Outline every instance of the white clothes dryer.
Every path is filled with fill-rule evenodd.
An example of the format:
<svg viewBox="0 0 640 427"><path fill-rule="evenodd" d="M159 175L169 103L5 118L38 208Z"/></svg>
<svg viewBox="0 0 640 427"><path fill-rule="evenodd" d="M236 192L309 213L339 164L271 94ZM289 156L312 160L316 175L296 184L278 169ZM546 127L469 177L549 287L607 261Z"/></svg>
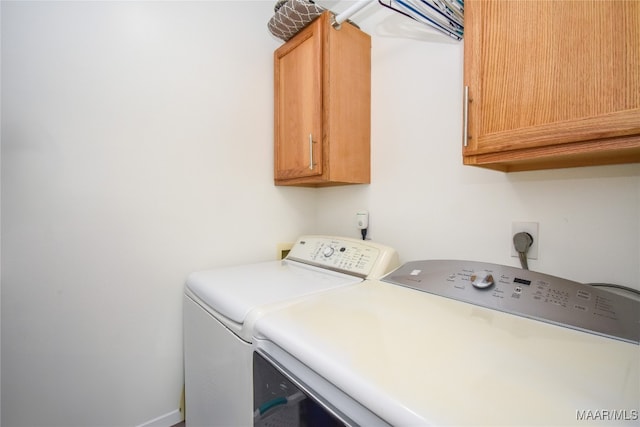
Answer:
<svg viewBox="0 0 640 427"><path fill-rule="evenodd" d="M474 426L593 425L639 426L640 412L640 302L593 287L552 276L511 267L467 261L416 261L405 264L380 280L366 281L361 286L342 288L265 315L254 326L256 353L290 379L299 389L309 391L347 425L415 426L438 425ZM277 399L260 398L256 405L266 416L278 410Z"/></svg>
<svg viewBox="0 0 640 427"><path fill-rule="evenodd" d="M253 351L252 346L253 324L264 314L329 291L360 284L366 279L378 278L400 265L396 251L386 246L369 241L327 236L305 236L298 239L284 260L242 265L192 273L186 281L184 296L184 351L186 423L189 427L214 426L252 426L254 421L253 382Z"/></svg>

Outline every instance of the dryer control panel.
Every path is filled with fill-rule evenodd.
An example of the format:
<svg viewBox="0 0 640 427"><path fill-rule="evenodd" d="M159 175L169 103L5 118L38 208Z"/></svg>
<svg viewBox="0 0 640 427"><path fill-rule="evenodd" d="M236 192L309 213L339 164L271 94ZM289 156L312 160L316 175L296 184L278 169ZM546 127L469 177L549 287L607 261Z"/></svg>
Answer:
<svg viewBox="0 0 640 427"><path fill-rule="evenodd" d="M383 278L382 281L407 287L488 308L634 343L640 343L640 301L584 284L532 271L507 266L469 261L443 260L426 260L407 263Z"/></svg>
<svg viewBox="0 0 640 427"><path fill-rule="evenodd" d="M364 278L372 279L381 277L395 268L399 266L398 255L394 249L374 242L340 237L320 236L304 236L298 239L285 259L300 262Z"/></svg>

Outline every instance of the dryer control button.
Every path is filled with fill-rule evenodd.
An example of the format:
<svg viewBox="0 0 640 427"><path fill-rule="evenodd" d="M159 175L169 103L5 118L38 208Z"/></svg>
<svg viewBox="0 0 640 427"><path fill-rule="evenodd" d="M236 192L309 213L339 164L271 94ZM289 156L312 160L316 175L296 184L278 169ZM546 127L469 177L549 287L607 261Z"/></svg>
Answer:
<svg viewBox="0 0 640 427"><path fill-rule="evenodd" d="M494 284L494 280L492 274L485 270L481 270L473 273L470 277L471 282L473 286L479 289L484 289L489 287Z"/></svg>

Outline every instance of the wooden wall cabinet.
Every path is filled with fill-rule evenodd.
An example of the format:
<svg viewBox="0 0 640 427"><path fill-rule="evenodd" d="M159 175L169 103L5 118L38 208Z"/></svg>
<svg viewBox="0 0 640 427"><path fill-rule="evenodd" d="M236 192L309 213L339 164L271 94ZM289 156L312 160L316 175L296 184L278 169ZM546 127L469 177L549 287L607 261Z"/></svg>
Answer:
<svg viewBox="0 0 640 427"><path fill-rule="evenodd" d="M274 167L275 185L321 186L370 183L370 155L371 43L370 36L348 23L343 23L338 30L331 26L331 12L326 12L274 52L274 58Z"/></svg>
<svg viewBox="0 0 640 427"><path fill-rule="evenodd" d="M549 1L467 0L465 4L464 78L468 91L467 135L463 155L464 164L511 171L640 162L640 1L562 0Z"/></svg>

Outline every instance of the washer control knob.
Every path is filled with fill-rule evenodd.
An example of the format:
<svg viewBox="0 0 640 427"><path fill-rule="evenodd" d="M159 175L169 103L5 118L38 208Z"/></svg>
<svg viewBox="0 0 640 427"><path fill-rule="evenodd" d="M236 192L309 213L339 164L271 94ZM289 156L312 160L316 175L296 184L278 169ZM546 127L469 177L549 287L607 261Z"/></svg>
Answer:
<svg viewBox="0 0 640 427"><path fill-rule="evenodd" d="M334 252L335 251L333 247L329 246L328 246L324 248L323 252L323 256L327 258L331 256Z"/></svg>
<svg viewBox="0 0 640 427"><path fill-rule="evenodd" d="M490 272L483 270L475 272L471 275L470 279L473 286L479 289L484 289L489 287L494 284L494 278Z"/></svg>

